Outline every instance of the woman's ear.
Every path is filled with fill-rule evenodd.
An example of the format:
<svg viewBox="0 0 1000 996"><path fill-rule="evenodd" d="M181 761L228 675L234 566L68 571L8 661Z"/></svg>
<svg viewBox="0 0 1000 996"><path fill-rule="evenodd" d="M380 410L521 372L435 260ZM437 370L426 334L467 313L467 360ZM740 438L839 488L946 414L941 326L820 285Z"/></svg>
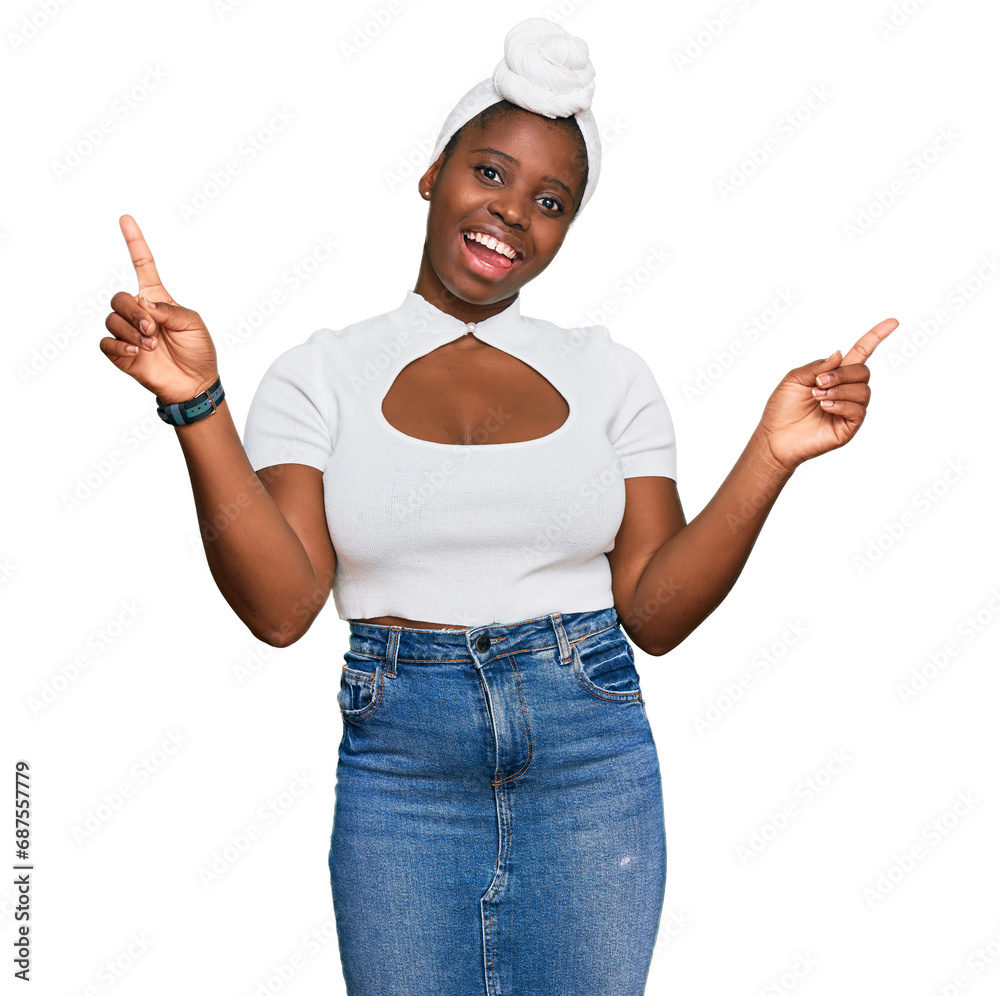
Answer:
<svg viewBox="0 0 1000 996"><path fill-rule="evenodd" d="M438 174L443 164L444 152L442 152L437 159L425 172L418 181L418 189L424 199L429 199L431 195Z"/></svg>

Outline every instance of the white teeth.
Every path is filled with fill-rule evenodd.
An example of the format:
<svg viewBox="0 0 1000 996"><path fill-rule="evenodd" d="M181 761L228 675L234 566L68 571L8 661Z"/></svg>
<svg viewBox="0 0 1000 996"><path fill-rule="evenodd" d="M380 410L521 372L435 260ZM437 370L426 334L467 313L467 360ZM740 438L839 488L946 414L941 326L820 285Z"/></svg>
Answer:
<svg viewBox="0 0 1000 996"><path fill-rule="evenodd" d="M479 242L513 260L517 254L515 249L504 243L488 235L478 232L466 232L465 238Z"/></svg>

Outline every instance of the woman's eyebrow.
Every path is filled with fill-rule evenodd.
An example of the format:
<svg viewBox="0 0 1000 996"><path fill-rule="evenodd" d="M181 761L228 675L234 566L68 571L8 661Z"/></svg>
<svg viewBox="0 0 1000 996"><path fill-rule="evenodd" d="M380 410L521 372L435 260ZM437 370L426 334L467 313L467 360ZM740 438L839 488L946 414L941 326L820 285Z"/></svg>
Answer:
<svg viewBox="0 0 1000 996"><path fill-rule="evenodd" d="M471 150L471 152L486 152L494 154L506 159L519 167L522 164L517 159L510 155L494 148L487 147Z"/></svg>
<svg viewBox="0 0 1000 996"><path fill-rule="evenodd" d="M474 149L469 151L472 153L485 152L497 155L520 167L522 163L514 157L497 149L489 147ZM566 184L554 177L550 176L543 176L542 179L560 186L575 203L575 199L570 189Z"/></svg>

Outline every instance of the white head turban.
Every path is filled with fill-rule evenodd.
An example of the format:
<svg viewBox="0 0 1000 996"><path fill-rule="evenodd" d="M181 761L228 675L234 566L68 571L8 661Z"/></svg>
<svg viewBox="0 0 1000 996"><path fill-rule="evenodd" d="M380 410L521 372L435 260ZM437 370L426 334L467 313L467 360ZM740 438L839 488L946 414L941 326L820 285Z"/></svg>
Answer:
<svg viewBox="0 0 1000 996"><path fill-rule="evenodd" d="M465 94L446 119L430 157L430 163L436 161L455 132L484 109L503 99L528 110L550 118L575 116L586 146L588 161L588 178L577 213L582 210L591 197L600 172L601 146L597 128L590 107L594 89L595 70L590 60L587 43L546 18L527 18L515 25L507 34L504 45L504 57L497 65L491 78L482 81Z"/></svg>

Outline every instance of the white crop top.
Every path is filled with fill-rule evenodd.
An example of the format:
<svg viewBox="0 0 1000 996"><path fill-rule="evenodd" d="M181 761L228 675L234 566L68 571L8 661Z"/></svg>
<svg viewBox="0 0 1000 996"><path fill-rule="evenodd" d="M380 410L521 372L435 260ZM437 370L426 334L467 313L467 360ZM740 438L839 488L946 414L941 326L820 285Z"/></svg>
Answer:
<svg viewBox="0 0 1000 996"><path fill-rule="evenodd" d="M468 326L409 289L400 308L337 330L324 328L279 355L266 371L248 410L243 443L253 470L284 463L302 463L323 471L325 513L336 559L333 594L339 617L346 620L388 615L455 626L513 622L542 615L604 609L613 605L610 565L605 554L612 550L625 508L624 478L642 476L677 477L674 429L668 407L649 367L634 350L613 341L603 325L570 329L520 315L519 297L500 313ZM452 445L410 437L387 422L380 405L397 374L411 361L471 330L484 342L509 353L542 374L568 402L567 421L548 435L521 442Z"/></svg>

